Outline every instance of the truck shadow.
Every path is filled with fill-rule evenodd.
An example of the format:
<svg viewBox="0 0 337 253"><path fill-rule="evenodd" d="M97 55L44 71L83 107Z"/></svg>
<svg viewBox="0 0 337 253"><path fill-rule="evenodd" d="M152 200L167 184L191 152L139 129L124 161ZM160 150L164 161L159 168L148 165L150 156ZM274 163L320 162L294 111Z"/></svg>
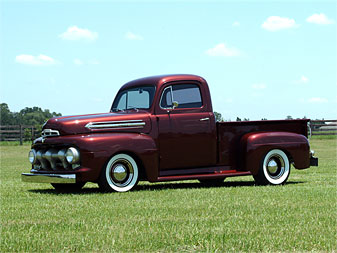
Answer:
<svg viewBox="0 0 337 253"><path fill-rule="evenodd" d="M265 186L256 185L254 181L236 181L234 182L225 182L220 184L212 185L204 184L196 182L187 183L156 183L152 184L140 185L136 186L131 192L152 191L168 190L185 189L189 189L212 188L218 188L225 187L223 188L242 187L269 187ZM101 192L98 188L83 188L82 190L75 192L61 192L54 189L32 189L27 191L32 193L45 194L53 194L57 195L62 194L98 194L96 193L105 194L112 194L110 193ZM291 182L287 182L285 186L290 185L306 183L301 181L293 181Z"/></svg>
<svg viewBox="0 0 337 253"><path fill-rule="evenodd" d="M191 183L185 182L187 183L160 183L144 185L139 185L132 191L151 191L156 190L177 189L190 189L211 188L218 188L247 187L265 187L267 186L256 185L254 181L237 181L233 182L226 182L212 185L195 182ZM297 181L298 182L289 182L285 185L300 184L305 182L301 182Z"/></svg>

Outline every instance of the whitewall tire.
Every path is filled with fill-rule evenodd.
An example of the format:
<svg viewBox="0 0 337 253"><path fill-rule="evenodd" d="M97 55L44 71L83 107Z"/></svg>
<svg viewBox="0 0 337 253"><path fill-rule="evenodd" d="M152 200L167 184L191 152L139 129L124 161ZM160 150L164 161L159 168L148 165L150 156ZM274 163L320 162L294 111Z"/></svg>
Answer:
<svg viewBox="0 0 337 253"><path fill-rule="evenodd" d="M105 168L102 170L98 184L100 188L104 191L108 191L109 192L113 191L120 192L125 192L130 190L137 185L139 176L139 171L138 166L135 160L130 156L126 154L117 154L110 159L107 164Z"/></svg>
<svg viewBox="0 0 337 253"><path fill-rule="evenodd" d="M290 174L290 163L287 155L281 150L277 149L273 149L266 154L263 159L257 175L253 177L257 183L265 185L267 184L276 185L284 184L287 180Z"/></svg>

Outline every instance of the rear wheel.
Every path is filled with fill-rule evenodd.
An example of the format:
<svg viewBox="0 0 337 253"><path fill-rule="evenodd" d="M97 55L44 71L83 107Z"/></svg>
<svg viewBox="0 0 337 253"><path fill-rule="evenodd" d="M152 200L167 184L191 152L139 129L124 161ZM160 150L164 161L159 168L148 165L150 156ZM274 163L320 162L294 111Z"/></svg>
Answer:
<svg viewBox="0 0 337 253"><path fill-rule="evenodd" d="M262 161L257 175L253 176L257 184L265 185L269 184L273 185L277 185L284 184L287 180L290 174L290 163L288 158L286 154L281 150L277 149L273 149L266 154Z"/></svg>
<svg viewBox="0 0 337 253"><path fill-rule="evenodd" d="M106 166L102 171L98 183L101 190L108 192L116 191L117 192L125 192L130 190L136 186L138 182L138 178L139 174L138 167L136 161L130 156L126 154L117 154L110 159Z"/></svg>
<svg viewBox="0 0 337 253"><path fill-rule="evenodd" d="M80 191L83 187L85 184L85 182L78 182L80 183L69 184L55 183L51 183L51 184L55 189L56 190L60 192L73 192Z"/></svg>

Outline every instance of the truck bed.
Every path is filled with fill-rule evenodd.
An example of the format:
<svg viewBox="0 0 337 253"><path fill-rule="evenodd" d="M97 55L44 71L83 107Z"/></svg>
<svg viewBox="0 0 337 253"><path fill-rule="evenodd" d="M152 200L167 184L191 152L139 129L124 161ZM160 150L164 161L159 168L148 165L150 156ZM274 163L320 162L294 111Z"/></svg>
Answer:
<svg viewBox="0 0 337 253"><path fill-rule="evenodd" d="M273 120L263 121L250 121L228 122L217 122L216 126L217 130L218 156L218 165L229 165L234 167L238 167L239 162L240 146L240 141L243 136L248 133L253 132L269 132L273 131L288 132L295 133L303 135L307 137L308 133L308 119L302 119L300 120L279 120L271 121Z"/></svg>

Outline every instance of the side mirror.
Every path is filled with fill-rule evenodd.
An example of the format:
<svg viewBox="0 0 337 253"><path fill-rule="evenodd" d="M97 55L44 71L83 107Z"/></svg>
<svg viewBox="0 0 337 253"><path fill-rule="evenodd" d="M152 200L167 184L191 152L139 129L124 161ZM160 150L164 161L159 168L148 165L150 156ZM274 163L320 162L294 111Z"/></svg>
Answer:
<svg viewBox="0 0 337 253"><path fill-rule="evenodd" d="M180 104L176 101L173 101L172 104L173 105L173 109L177 108L179 105Z"/></svg>

